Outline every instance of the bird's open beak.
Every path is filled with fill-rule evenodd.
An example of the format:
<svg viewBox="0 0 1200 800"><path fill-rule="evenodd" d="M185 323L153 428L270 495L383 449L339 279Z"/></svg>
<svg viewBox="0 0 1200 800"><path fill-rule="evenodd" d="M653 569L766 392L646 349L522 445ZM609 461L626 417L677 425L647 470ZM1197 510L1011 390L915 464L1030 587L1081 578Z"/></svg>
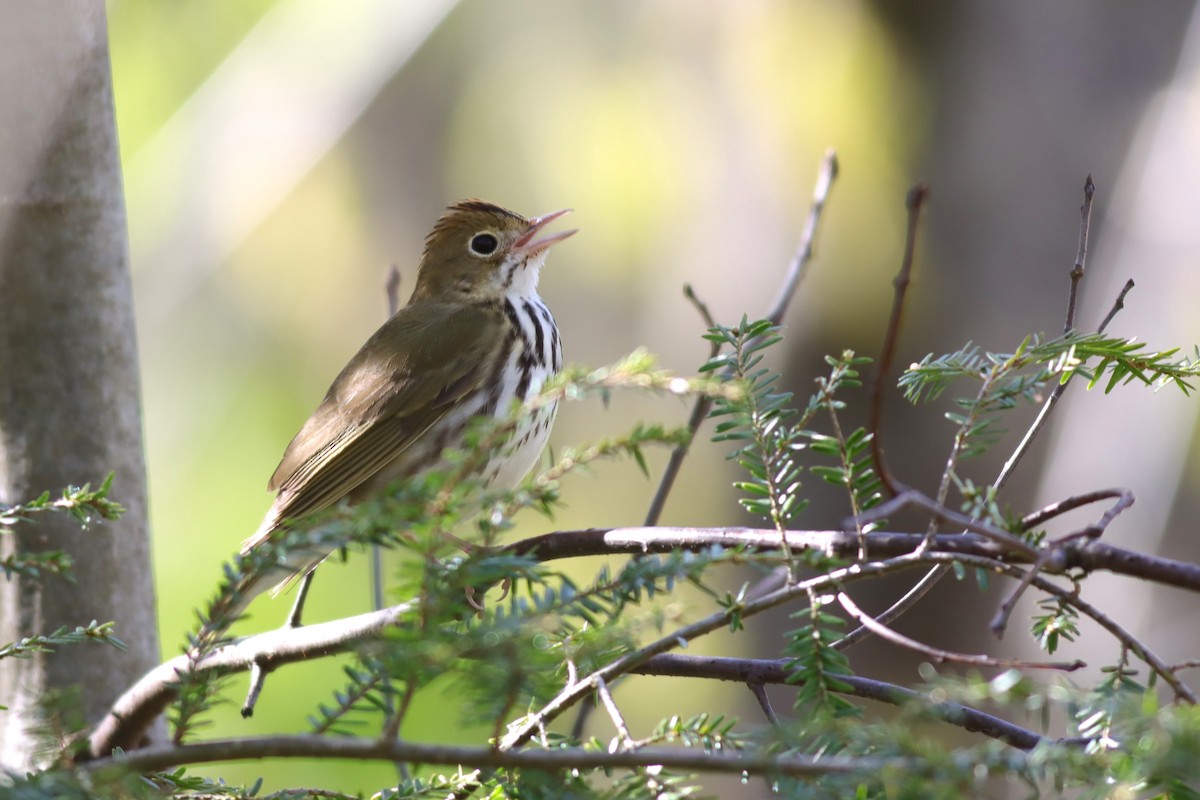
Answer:
<svg viewBox="0 0 1200 800"><path fill-rule="evenodd" d="M532 255L547 249L552 245L573 235L577 230L570 230L534 240L534 238L539 231L553 221L571 212L571 209L563 209L533 219L526 230L513 244L513 249L520 251L527 255Z"/></svg>

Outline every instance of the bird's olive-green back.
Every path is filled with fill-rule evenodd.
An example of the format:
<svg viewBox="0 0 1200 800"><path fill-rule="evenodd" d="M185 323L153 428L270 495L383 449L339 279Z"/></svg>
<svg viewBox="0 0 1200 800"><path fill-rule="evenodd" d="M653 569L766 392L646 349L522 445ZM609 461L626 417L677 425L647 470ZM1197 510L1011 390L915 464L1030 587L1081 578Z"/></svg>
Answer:
<svg viewBox="0 0 1200 800"><path fill-rule="evenodd" d="M278 493L276 520L305 516L330 506L399 457L424 432L482 384L505 329L504 315L499 305L482 303L419 302L402 308L373 335L336 378L324 400L289 445L268 486Z"/></svg>

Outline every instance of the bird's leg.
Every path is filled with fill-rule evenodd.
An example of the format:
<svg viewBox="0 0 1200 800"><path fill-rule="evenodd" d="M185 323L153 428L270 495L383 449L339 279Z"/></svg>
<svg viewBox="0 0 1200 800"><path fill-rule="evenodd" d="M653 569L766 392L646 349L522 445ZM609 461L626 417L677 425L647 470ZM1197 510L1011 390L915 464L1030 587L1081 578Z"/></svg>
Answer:
<svg viewBox="0 0 1200 800"><path fill-rule="evenodd" d="M263 688L267 672L257 660L252 666L250 673L250 685L241 712L243 718L251 717ZM297 597L285 624L285 628L297 628L301 626L301 617L306 598L315 572L315 566L303 576L297 591Z"/></svg>
<svg viewBox="0 0 1200 800"><path fill-rule="evenodd" d="M291 611L285 624L286 628L296 628L301 626L301 617L308 592L312 582L315 571L315 568L306 573L302 579L297 591L297 596Z"/></svg>

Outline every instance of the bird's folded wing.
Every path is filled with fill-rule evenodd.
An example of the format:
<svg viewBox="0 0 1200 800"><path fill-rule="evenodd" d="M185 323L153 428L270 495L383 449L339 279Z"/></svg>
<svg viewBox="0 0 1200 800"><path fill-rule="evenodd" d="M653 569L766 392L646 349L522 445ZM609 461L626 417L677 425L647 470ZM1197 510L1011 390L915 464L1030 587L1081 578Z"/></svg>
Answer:
<svg viewBox="0 0 1200 800"><path fill-rule="evenodd" d="M259 531L242 545L244 552L266 539L282 520L303 517L331 506L396 459L438 421L489 379L495 365L490 357L504 328L501 310L488 307L428 303L404 308L368 341L335 380L325 398L288 447L268 486L279 494Z"/></svg>

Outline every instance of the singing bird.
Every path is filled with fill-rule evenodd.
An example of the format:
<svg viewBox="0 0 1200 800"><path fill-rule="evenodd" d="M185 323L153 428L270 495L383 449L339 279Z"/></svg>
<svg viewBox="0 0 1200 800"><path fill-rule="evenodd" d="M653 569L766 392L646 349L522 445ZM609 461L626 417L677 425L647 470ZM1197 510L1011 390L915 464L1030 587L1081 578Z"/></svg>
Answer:
<svg viewBox="0 0 1200 800"><path fill-rule="evenodd" d="M577 232L572 230L536 238L547 225L570 211L563 210L530 219L483 200L465 200L447 208L426 238L414 290L408 304L391 316L365 343L333 381L324 399L291 441L267 486L277 495L256 533L243 542L243 554L263 544L287 521L303 518L341 502L357 503L440 464L443 451L461 445L470 420L480 415L507 416L514 402L531 399L562 366L561 340L554 318L537 292L538 278L549 248ZM556 414L556 404L547 404L526 419L490 457L480 475L490 486L511 487L527 475L545 446ZM297 605L301 605L312 571L329 553L302 552L280 568L287 577L274 588L279 591L296 578L305 575ZM243 587L246 603L266 586Z"/></svg>

